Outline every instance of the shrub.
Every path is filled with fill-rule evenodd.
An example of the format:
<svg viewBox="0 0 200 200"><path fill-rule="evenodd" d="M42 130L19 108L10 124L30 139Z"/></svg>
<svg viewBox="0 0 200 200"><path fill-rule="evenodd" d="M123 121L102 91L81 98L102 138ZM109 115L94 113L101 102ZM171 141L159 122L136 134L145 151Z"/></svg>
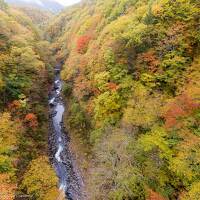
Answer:
<svg viewBox="0 0 200 200"><path fill-rule="evenodd" d="M72 91L72 85L69 83L64 83L62 88L63 92L63 95L66 97L71 95Z"/></svg>

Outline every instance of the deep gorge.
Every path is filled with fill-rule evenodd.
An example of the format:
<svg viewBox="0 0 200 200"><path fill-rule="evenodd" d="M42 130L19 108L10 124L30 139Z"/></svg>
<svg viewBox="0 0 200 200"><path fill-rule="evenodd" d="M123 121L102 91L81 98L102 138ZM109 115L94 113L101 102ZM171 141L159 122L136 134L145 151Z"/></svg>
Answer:
<svg viewBox="0 0 200 200"><path fill-rule="evenodd" d="M69 145L70 139L68 134L65 130L63 124L63 114L65 111L65 107L62 101L61 90L62 92L62 82L60 76L61 64L57 64L54 70L55 72L55 77L51 92L49 94L50 116L49 144L50 158L51 162L54 167L57 174L59 178L59 190L64 192L68 200L75 200L84 199L83 194L83 181L80 172L78 172L78 168L74 159L71 152Z"/></svg>
<svg viewBox="0 0 200 200"><path fill-rule="evenodd" d="M33 200L77 199L100 200L200 200L200 171L199 167L200 143L200 79L200 31L199 27L200 19L200 4L198 0L83 0L79 3L66 8L56 15L36 8L13 7L0 0L0 187L0 197L18 200L22 198Z"/></svg>

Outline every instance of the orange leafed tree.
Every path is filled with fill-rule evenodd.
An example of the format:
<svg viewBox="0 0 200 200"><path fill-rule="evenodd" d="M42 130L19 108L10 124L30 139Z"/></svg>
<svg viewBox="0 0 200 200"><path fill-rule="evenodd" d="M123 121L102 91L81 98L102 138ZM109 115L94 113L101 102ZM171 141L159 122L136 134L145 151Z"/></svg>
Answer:
<svg viewBox="0 0 200 200"><path fill-rule="evenodd" d="M115 90L119 89L119 86L116 84L112 82L111 82L107 84L108 88L113 91L117 91Z"/></svg>
<svg viewBox="0 0 200 200"><path fill-rule="evenodd" d="M162 197L159 193L154 192L153 190L149 189L149 196L147 200L166 200L166 199Z"/></svg>
<svg viewBox="0 0 200 200"><path fill-rule="evenodd" d="M21 103L17 100L15 100L9 104L8 107L10 111L14 112L20 108L21 107Z"/></svg>
<svg viewBox="0 0 200 200"><path fill-rule="evenodd" d="M89 43L91 39L91 37L87 35L82 35L84 36L79 37L77 41L77 52L81 54L82 54L86 53L88 46Z"/></svg>
<svg viewBox="0 0 200 200"><path fill-rule="evenodd" d="M34 129L35 128L38 126L38 122L37 117L36 115L32 113L28 113L25 117L25 121L28 125L29 127Z"/></svg>
<svg viewBox="0 0 200 200"><path fill-rule="evenodd" d="M16 185L12 183L11 182L9 176L10 175L4 174L0 174L0 194L1 192L0 199L3 200L14 200L15 196L14 198L15 195Z"/></svg>

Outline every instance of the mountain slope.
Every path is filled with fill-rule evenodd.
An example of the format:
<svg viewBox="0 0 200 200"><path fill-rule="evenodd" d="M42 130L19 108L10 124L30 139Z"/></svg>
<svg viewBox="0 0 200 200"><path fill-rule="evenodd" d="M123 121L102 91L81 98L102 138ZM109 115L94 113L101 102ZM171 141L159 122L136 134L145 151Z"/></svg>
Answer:
<svg viewBox="0 0 200 200"><path fill-rule="evenodd" d="M15 9L20 10L22 12L31 19L33 24L41 29L44 29L46 25L47 25L51 18L52 19L54 15L51 11L49 11L43 10L38 8L26 6L25 7L21 6L16 6Z"/></svg>
<svg viewBox="0 0 200 200"><path fill-rule="evenodd" d="M91 173L86 181L92 199L108 199L112 200L135 199L143 200L164 199L199 200L200 188L200 162L199 158L200 152L200 67L200 31L199 26L200 4L199 0L99 0L93 1L85 0L84 2L66 10L59 15L48 29L49 35L54 43L57 59L64 63L62 74L64 82L64 92L66 96L68 108L66 120L66 124L72 136L81 140L84 145L80 147L80 152L88 147L90 153L88 157L89 163L83 164L86 169Z"/></svg>
<svg viewBox="0 0 200 200"><path fill-rule="evenodd" d="M47 41L42 41L37 27L33 24L31 19L18 10L11 8L2 0L0 0L0 199L6 199L13 200L24 195L34 196L34 199L56 199L58 195L57 186L57 177L48 160L47 152L48 118L47 102L48 72L53 65L50 60L52 60L51 55L50 46Z"/></svg>
<svg viewBox="0 0 200 200"><path fill-rule="evenodd" d="M56 13L60 11L64 8L62 5L55 1L51 0L6 0L7 3L20 6L30 6L38 8L45 10L46 10Z"/></svg>

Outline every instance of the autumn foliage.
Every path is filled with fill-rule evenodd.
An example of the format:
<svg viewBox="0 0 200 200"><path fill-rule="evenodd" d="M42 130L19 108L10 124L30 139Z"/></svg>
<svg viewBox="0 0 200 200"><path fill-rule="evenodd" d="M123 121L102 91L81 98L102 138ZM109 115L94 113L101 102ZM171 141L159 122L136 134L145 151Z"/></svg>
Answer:
<svg viewBox="0 0 200 200"><path fill-rule="evenodd" d="M116 91L118 88L119 90L119 86L116 84L112 82L111 82L107 84L108 88L112 91Z"/></svg>
<svg viewBox="0 0 200 200"><path fill-rule="evenodd" d="M142 63L145 63L147 65L147 69L151 72L153 73L157 71L158 69L158 67L160 63L159 59L156 57L155 52L151 51L150 51L143 53L138 56L138 60Z"/></svg>
<svg viewBox="0 0 200 200"><path fill-rule="evenodd" d="M149 196L147 200L166 200L166 199L162 197L159 193L154 192L154 191L149 189Z"/></svg>
<svg viewBox="0 0 200 200"><path fill-rule="evenodd" d="M32 113L28 113L25 117L25 121L28 125L29 127L33 129L37 127L38 125L37 116L36 115Z"/></svg>
<svg viewBox="0 0 200 200"><path fill-rule="evenodd" d="M199 107L200 69L200 54L199 50L200 42L199 24L200 8L199 0L97 0L93 1L86 1L65 11L53 20L48 29L53 48L58 58L63 61L62 78L65 86L65 97L68 103L68 111L65 123L70 130L71 135L79 137L89 158L86 161L88 168L90 180L86 180L86 185L92 193L93 199L115 199L120 200L127 199L152 200L179 199L180 194L185 193L179 200L199 200L199 165L200 111ZM90 152L93 159L90 159Z"/></svg>
<svg viewBox="0 0 200 200"><path fill-rule="evenodd" d="M21 104L18 100L14 100L14 101L8 104L8 109L11 113L13 116L18 116L20 119L20 117L22 114L20 110L21 108Z"/></svg>
<svg viewBox="0 0 200 200"><path fill-rule="evenodd" d="M164 115L166 129L167 128L179 127L180 129L181 123L180 119L190 115L195 109L199 108L200 105L197 103L196 103L194 99L193 99L185 93L176 98L173 102L168 105L168 108L165 114Z"/></svg>
<svg viewBox="0 0 200 200"><path fill-rule="evenodd" d="M81 54L82 54L86 53L88 46L89 43L91 39L91 37L87 35L82 35L84 36L80 36L77 41L77 52Z"/></svg>
<svg viewBox="0 0 200 200"><path fill-rule="evenodd" d="M23 189L23 193L21 187L25 174L28 169L28 164L34 159L46 153L46 138L48 131L48 126L46 112L47 103L46 99L47 95L48 80L50 80L49 72L54 64L54 58L52 58L52 53L49 42L41 39L39 30L44 25L49 18L47 12L37 10L37 9L13 7L7 4L4 0L0 0L0 200L13 200L17 198L23 198L22 195L27 195L28 188ZM34 180L34 174L28 176L34 181L34 188L38 183L42 188L38 195L39 197L42 192L45 196L47 192L43 193L49 182L44 186L41 181L45 175L51 180L57 177L54 173L49 174L45 169L42 176ZM51 168L50 164L46 162L47 168ZM38 199L30 193L31 198ZM57 184L55 180L55 188ZM45 166L43 164L41 168ZM51 199L47 197L46 199Z"/></svg>
<svg viewBox="0 0 200 200"><path fill-rule="evenodd" d="M11 184L9 178L9 176L5 174L0 174L0 187L1 199L4 200L14 200L15 198L15 197L14 193L17 187L15 184Z"/></svg>

